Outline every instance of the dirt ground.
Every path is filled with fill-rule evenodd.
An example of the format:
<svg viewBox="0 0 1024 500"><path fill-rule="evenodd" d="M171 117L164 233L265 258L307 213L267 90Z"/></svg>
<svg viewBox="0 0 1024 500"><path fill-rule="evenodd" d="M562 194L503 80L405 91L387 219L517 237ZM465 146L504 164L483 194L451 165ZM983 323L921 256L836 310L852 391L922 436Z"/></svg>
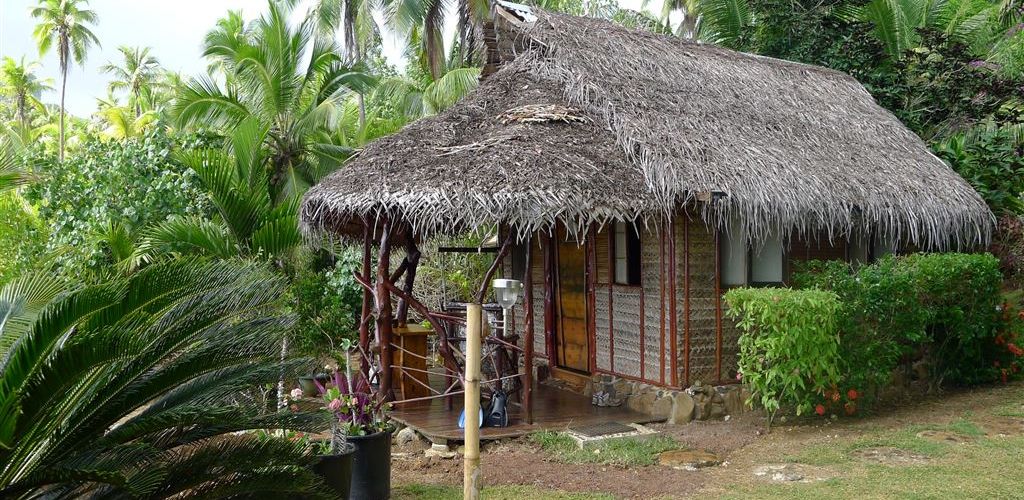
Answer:
<svg viewBox="0 0 1024 500"><path fill-rule="evenodd" d="M765 419L757 412L732 417L727 421L695 422L685 425L652 424L653 428L678 441L683 449L711 451L723 461L720 465L696 470L681 470L659 465L626 467L592 464L566 464L526 438L484 444L482 455L483 482L488 485L528 485L543 490L609 494L617 498L645 498L716 497L720 494L776 476L796 473L807 480L823 480L842 475L841 466L787 463L779 457L798 456L807 450L845 443L866 433L907 428L908 424L946 425L969 416L973 423L992 432L1005 432L1017 435L1024 434L1024 419L995 416L991 409L1000 405L1023 404L1024 384L1016 383L1009 386L965 390L915 398L915 402L880 408L871 416L835 420L813 419L776 424L770 433L764 432ZM460 485L462 480L462 456L451 458L425 457L421 450L398 450L393 463L393 485ZM913 454L901 455L902 451L880 448L864 451L865 460L913 461L918 459ZM959 439L939 433L934 439Z"/></svg>

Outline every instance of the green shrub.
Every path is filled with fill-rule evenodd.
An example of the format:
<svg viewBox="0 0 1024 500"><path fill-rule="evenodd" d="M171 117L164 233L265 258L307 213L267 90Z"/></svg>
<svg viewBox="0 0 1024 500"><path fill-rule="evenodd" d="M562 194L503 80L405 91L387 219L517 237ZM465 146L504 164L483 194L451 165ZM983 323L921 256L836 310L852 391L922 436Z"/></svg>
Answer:
<svg viewBox="0 0 1024 500"><path fill-rule="evenodd" d="M293 308L299 319L292 335L293 346L301 353L312 356L325 356L340 348L342 339L356 339L358 327L358 317L361 312L362 290L352 274L359 264L359 255L354 251L345 251L336 262L321 269L312 263L303 263L296 272L290 287L293 300Z"/></svg>
<svg viewBox="0 0 1024 500"><path fill-rule="evenodd" d="M815 405L827 391L833 390L839 381L840 363L838 328L842 309L837 294L821 290L798 290L775 288L736 288L724 294L729 316L738 320L738 326L743 332L739 341L740 351L739 368L743 381L749 385L754 400L762 405L768 415L770 425L776 413L783 407L792 407L798 415L815 408L821 413Z"/></svg>
<svg viewBox="0 0 1024 500"><path fill-rule="evenodd" d="M842 262L810 262L794 275L794 285L801 288L816 288L835 292L843 304L843 314L839 321L841 343L843 384L852 388L872 388L887 384L891 373L901 363L925 356L930 366L930 380L935 386L945 382L964 385L993 381L1001 374L993 362L1003 348L995 342L997 336L1006 326L1006 319L1000 315L1000 297L1001 277L998 260L990 254L947 254L915 254L902 257L887 256L875 263L855 269Z"/></svg>
<svg viewBox="0 0 1024 500"><path fill-rule="evenodd" d="M81 148L69 155L60 163L54 155L39 153L32 161L42 169L40 179L26 190L25 197L38 208L38 214L51 230L46 250L54 255L54 262L61 273L74 278L88 280L95 271L107 269L110 257L99 237L112 224L120 225L133 233L151 224L164 221L173 216L209 214L211 208L207 197L193 172L172 158L175 150L197 147L208 142L208 138L192 136L172 136L156 128L142 137L117 141L104 141L94 137L87 138Z"/></svg>

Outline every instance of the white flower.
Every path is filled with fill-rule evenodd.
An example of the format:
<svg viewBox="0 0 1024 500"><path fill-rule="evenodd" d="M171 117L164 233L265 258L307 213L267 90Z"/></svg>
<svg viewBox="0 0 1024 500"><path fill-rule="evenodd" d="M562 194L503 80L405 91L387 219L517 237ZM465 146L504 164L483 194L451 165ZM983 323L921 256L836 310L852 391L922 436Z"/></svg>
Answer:
<svg viewBox="0 0 1024 500"><path fill-rule="evenodd" d="M294 388L290 393L291 398L294 399L299 399L303 397L303 392L301 388Z"/></svg>

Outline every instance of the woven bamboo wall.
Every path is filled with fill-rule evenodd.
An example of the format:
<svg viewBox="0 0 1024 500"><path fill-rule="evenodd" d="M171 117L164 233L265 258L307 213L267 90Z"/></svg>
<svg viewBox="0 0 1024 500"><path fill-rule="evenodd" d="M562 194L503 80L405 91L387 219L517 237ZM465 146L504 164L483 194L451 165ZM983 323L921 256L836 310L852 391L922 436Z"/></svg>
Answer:
<svg viewBox="0 0 1024 500"><path fill-rule="evenodd" d="M677 248L682 245L688 253L685 263L688 267L689 277L689 290L682 290L680 295L684 303L688 301L689 309L689 383L697 382L710 383L718 380L717 367L717 332L716 311L718 303L716 265L717 254L714 233L697 218L688 218L681 215L677 219L678 223L686 225L685 231L677 231L677 239L683 232L689 238L685 241L677 241ZM681 344L678 350L682 357L687 356ZM686 322L685 316L679 315L680 320ZM686 333L685 326L678 330Z"/></svg>
<svg viewBox="0 0 1024 500"><path fill-rule="evenodd" d="M611 341L610 328L611 308L612 304L610 294L610 273L609 236L607 231L595 233L595 272L596 276L595 291L595 317L596 365L597 369L612 372L614 368L611 361Z"/></svg>
<svg viewBox="0 0 1024 500"><path fill-rule="evenodd" d="M662 258L663 247L659 227L653 225L641 233L641 245L642 285L644 296L644 325L643 329L644 343L644 370L642 378L656 382L668 381L665 370L666 360L662 347L667 345L662 336L666 331L663 321L663 291L667 294L667 288L663 289L663 282L665 263Z"/></svg>

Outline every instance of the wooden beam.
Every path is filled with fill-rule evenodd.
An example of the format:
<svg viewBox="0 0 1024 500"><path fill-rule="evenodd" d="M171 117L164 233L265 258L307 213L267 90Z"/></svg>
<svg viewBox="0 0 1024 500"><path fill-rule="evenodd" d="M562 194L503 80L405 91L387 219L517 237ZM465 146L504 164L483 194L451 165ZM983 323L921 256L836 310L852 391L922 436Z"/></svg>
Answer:
<svg viewBox="0 0 1024 500"><path fill-rule="evenodd" d="M532 270L533 254L533 235L527 242L525 275L523 279L524 293L524 309L525 313L524 324L524 360L522 404L526 423L533 424L533 369L534 347L534 322L533 299L533 274Z"/></svg>
<svg viewBox="0 0 1024 500"><path fill-rule="evenodd" d="M550 234L544 236L545 263L544 272L545 293L544 300L545 346L548 359L551 366L557 365L558 361L555 344L554 334L555 324L554 320L555 308L554 300L555 290L554 275L556 268L556 257L553 238Z"/></svg>
<svg viewBox="0 0 1024 500"><path fill-rule="evenodd" d="M673 387L677 387L679 383L677 353L678 336L677 325L678 320L677 307L677 279L678 275L676 257L676 219L677 213L673 212L669 221L669 267L671 274L669 284L669 333L670 340L670 382Z"/></svg>
<svg viewBox="0 0 1024 500"><path fill-rule="evenodd" d="M362 355L361 358L360 371L365 378L369 381L370 367L369 352L370 354L369 320L372 315L372 289L367 282L363 287L363 291L361 309L361 320L359 326L359 343ZM371 256L372 230L369 224L367 223L364 230L362 264L362 277L368 281L371 271Z"/></svg>
<svg viewBox="0 0 1024 500"><path fill-rule="evenodd" d="M588 341L589 345L588 354L588 365L591 372L597 369L597 362L596 353L597 349L596 336L596 246L595 238L596 234L595 228L592 227L587 230L587 238L585 242L585 275L587 318Z"/></svg>
<svg viewBox="0 0 1024 500"><path fill-rule="evenodd" d="M499 251L484 277L477 294L477 303L483 304L490 286L493 276L501 262L507 254L510 248L513 236L511 232L504 240Z"/></svg>
<svg viewBox="0 0 1024 500"><path fill-rule="evenodd" d="M403 262L406 264L405 279L403 290L405 294L411 296L413 291L418 265L421 255L414 240L410 235L406 242L405 246L406 256ZM405 298L400 298L397 308L396 317L399 325L407 325L409 304ZM391 283L395 283L394 279Z"/></svg>
<svg viewBox="0 0 1024 500"><path fill-rule="evenodd" d="M395 400L392 381L393 349L391 345L393 329L393 320L390 289L388 287L390 274L391 224L386 221L383 225L378 257L376 291L377 319L376 323L380 348L381 371L380 378L380 391L385 401Z"/></svg>
<svg viewBox="0 0 1024 500"><path fill-rule="evenodd" d="M460 370L456 361L447 342L447 330L441 320L443 316L431 311L410 293L405 292L392 283L386 282L384 286L392 293L393 293L414 309L429 322L437 334L439 339L439 345L438 349L445 367L449 374L459 374Z"/></svg>

